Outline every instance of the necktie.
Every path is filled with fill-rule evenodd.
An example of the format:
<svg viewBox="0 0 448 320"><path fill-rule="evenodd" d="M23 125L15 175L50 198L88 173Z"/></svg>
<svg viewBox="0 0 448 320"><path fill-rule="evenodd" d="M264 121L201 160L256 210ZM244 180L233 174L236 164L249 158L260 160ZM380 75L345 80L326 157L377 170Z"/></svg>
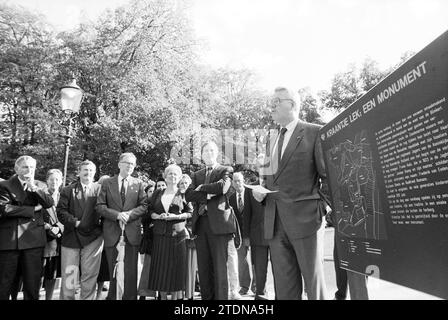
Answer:
<svg viewBox="0 0 448 320"><path fill-rule="evenodd" d="M86 199L87 186L83 186L82 191L82 198L85 203Z"/></svg>
<svg viewBox="0 0 448 320"><path fill-rule="evenodd" d="M122 201L122 205L124 205L125 201L125 193L126 195L125 186L125 180L127 179L122 179L121 189L120 192L120 196Z"/></svg>
<svg viewBox="0 0 448 320"><path fill-rule="evenodd" d="M204 184L209 184L210 182L210 178L212 170L212 167L207 167L206 172L206 174Z"/></svg>
<svg viewBox="0 0 448 320"><path fill-rule="evenodd" d="M206 169L206 173L205 177L204 184L209 184L210 182L210 178L212 170L212 167L207 167ZM198 210L198 213L200 216L204 214L206 210L206 203L201 203Z"/></svg>
<svg viewBox="0 0 448 320"><path fill-rule="evenodd" d="M238 209L241 213L243 210L244 204L242 198L242 194L240 193L242 192L238 193Z"/></svg>
<svg viewBox="0 0 448 320"><path fill-rule="evenodd" d="M279 136L278 147L278 151L277 149L278 155L278 165L280 165L281 156L285 134L287 130L286 128L282 128Z"/></svg>

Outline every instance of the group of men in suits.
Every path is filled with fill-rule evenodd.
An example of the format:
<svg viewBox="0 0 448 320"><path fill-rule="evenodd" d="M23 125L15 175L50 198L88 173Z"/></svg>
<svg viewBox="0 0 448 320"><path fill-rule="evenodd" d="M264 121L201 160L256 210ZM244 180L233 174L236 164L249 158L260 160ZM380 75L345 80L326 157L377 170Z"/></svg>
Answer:
<svg viewBox="0 0 448 320"><path fill-rule="evenodd" d="M256 287L256 299L266 295L265 287L267 274L268 256L267 244L263 239L263 207L251 196L251 190L244 187L244 176L239 172L233 174L233 185L235 193L231 194L233 168L221 165L217 162L218 154L218 148L215 142L207 141L202 145L201 154L206 167L192 174L192 182L186 192L186 200L195 203L192 221L193 233L198 236L195 241L197 252L199 280L202 300L227 300L229 296L229 282L227 268L229 245L233 246L235 241L238 249L238 278L242 294L248 293L251 284L251 280L247 256L249 245L252 249L252 261L255 267ZM243 235L241 243L235 239L239 234Z"/></svg>
<svg viewBox="0 0 448 320"><path fill-rule="evenodd" d="M124 275L124 291L121 299L137 299L137 266L138 250L141 239L141 225L140 218L146 211L146 198L143 182L131 176L136 164L136 157L131 153L123 153L118 160L119 174L105 180L100 185L93 182L96 169L95 164L88 160L82 162L78 167L79 180L69 186L62 188L57 208L57 214L64 227L61 243L61 299L74 299L77 285L79 279L81 299L95 299L95 289L100 266L103 247L106 252L110 275L111 283L107 299L116 300L116 285L113 273L118 251L116 246L121 235L124 235L125 242ZM53 198L42 189L37 187L34 178L36 160L28 156L21 156L16 160L15 167L16 174L8 180L0 182L0 300L7 300L11 292L15 275L20 267L23 279L24 299L39 300L39 290L41 282L43 249L47 240L41 209L54 206Z"/></svg>
<svg viewBox="0 0 448 320"><path fill-rule="evenodd" d="M308 299L326 299L326 290L323 267L323 240L326 214L331 211L326 180L325 166L320 139L318 134L320 126L299 121L299 108L293 93L286 88L280 87L275 90L270 107L271 117L281 128L279 134L271 138L267 149L270 153L259 163L261 184L271 192L250 191L247 187L243 187L242 176L238 174L234 175L236 192L228 202L231 180L232 168L219 165L216 160L218 149L215 144L210 142L203 145L201 153L207 167L193 174L192 183L186 193L187 200L197 203L193 217L193 230L197 235L196 243L198 254L199 279L203 299L228 299L228 283L226 266L228 243L236 233L235 229L239 224L242 228L243 244L239 250L240 282L243 290L248 289L247 243L251 243L252 259L255 263L256 290L258 295L264 294L265 274L268 244L273 271L276 299L302 299L304 282ZM260 206L260 209L248 210Z"/></svg>
<svg viewBox="0 0 448 320"><path fill-rule="evenodd" d="M240 225L243 245L239 248L240 284L243 290L249 289L250 282L247 259L249 245L255 272L256 296L265 295L268 251L270 255L273 270L276 299L302 299L303 279L308 299L326 299L326 293L323 269L323 249L324 217L330 210L327 193L325 168L319 136L319 126L299 121L299 108L292 92L285 88L276 88L270 109L273 120L282 127L279 134L271 139L267 148L269 152L260 164L260 184L272 192L253 191L244 186L242 174L234 174L234 187L236 191L230 198L233 168L218 164L218 148L215 142L206 142L200 151L206 167L192 174L192 182L185 194L186 200L195 204L192 220L192 230L196 237L199 279L202 299L228 300L227 258L229 241L233 241ZM123 299L137 299L137 264L138 248L141 239L140 218L147 209L143 182L130 176L136 166L136 157L130 153L123 153L119 160L120 174L103 181L98 197L95 188L84 189L84 185L90 183L88 172L84 183L82 179L76 186L70 186L63 189L58 211L67 229L75 231L68 240L63 240L63 246L78 250L98 240L87 255L96 255L104 243L111 279L117 254L116 244L123 233L126 242L124 267L125 273ZM35 187L31 181L34 176L35 160L29 157L20 157L16 163L16 176L5 182L0 182L0 299L7 296L18 261L22 261L26 297L34 298L38 297L39 268L34 267L40 262L45 235L39 215L40 208L54 205L51 199ZM115 283L112 279L108 299L115 299ZM72 265L76 254L71 252L66 264ZM97 236L100 218L102 222L102 235ZM98 268L96 262L84 268L94 270Z"/></svg>
<svg viewBox="0 0 448 320"><path fill-rule="evenodd" d="M266 283L267 277L269 254L269 248L268 243L264 238L264 207L253 197L251 189L245 186L244 175L240 172L233 173L233 185L235 192L230 196L229 200L237 218L238 224L241 229L242 242L240 247L237 251L238 255L238 269L240 292L241 295L246 295L252 290L255 295L255 299L267 299Z"/></svg>

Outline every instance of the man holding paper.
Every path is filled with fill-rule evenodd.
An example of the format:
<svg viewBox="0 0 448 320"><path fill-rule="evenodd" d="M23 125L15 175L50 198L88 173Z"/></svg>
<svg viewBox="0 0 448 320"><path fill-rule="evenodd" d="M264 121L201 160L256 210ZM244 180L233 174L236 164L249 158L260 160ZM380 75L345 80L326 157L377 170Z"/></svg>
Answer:
<svg viewBox="0 0 448 320"><path fill-rule="evenodd" d="M276 88L271 105L271 114L274 121L282 127L279 134L271 140L267 148L271 152L260 169L262 185L271 191L279 191L271 193L261 190L253 189L253 196L265 205L265 237L269 242L275 283L276 299L283 300L301 299L302 293L302 275L305 283L308 299L326 299L323 265L323 247L324 225L321 220L329 209L326 193L326 178L324 161L318 133L320 126L304 122L298 119L299 109L292 92L285 88Z"/></svg>

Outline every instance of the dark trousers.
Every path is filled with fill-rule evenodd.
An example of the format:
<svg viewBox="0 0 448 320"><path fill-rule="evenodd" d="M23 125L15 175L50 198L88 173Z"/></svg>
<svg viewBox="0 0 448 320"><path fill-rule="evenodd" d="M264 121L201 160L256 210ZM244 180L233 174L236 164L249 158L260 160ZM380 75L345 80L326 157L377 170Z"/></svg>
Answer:
<svg viewBox="0 0 448 320"><path fill-rule="evenodd" d="M252 280L249 262L248 260L249 250L250 246L241 245L241 247L237 250L238 256L238 270L239 284L242 290L247 291L251 288L251 284Z"/></svg>
<svg viewBox="0 0 448 320"><path fill-rule="evenodd" d="M19 262L19 267L17 268L17 272L15 278L14 276L13 284L10 291L10 296L11 300L17 300L18 294L21 290L22 292L22 285L23 285L21 273L20 263Z"/></svg>
<svg viewBox="0 0 448 320"><path fill-rule="evenodd" d="M346 299L347 291L347 272L346 270L341 268L340 266L340 262L338 256L338 252L336 242L336 236L337 230L335 230L334 245L333 255L335 272L336 280L337 290L335 293L335 300L344 300Z"/></svg>
<svg viewBox="0 0 448 320"><path fill-rule="evenodd" d="M0 300L8 300L8 299L13 287L18 268L20 268L23 281L24 300L38 300L41 281L43 262L42 264L43 247L37 248L19 250L4 250L0 251Z"/></svg>
<svg viewBox="0 0 448 320"><path fill-rule="evenodd" d="M252 263L254 267L254 277L256 285L256 290L255 294L258 296L266 294L266 287L267 271L268 263L269 247L265 246L251 245L251 257Z"/></svg>
<svg viewBox="0 0 448 320"><path fill-rule="evenodd" d="M275 221L274 237L269 241L271 260L273 270L275 291L277 300L297 300L301 299L303 289L302 276L307 294L308 300L326 300L326 292L325 279L323 265L323 244L324 228L322 227L315 233L305 238L293 239L289 238L278 215L277 214Z"/></svg>
<svg viewBox="0 0 448 320"><path fill-rule="evenodd" d="M129 244L125 236L125 240L126 244L125 247L124 270L124 290L122 300L137 300L137 293L138 253L139 246L134 246ZM105 248L108 265L110 280L109 289L108 294L106 300L116 300L116 286L117 288L116 280L113 275L115 265L118 252L115 246Z"/></svg>
<svg viewBox="0 0 448 320"><path fill-rule="evenodd" d="M195 239L195 243L197 251L198 270L201 294L201 300L228 300L228 295L227 261L228 255L228 243L232 240L232 236L230 234L220 235L213 234L210 228L208 216L203 216L199 218L197 229L197 238Z"/></svg>

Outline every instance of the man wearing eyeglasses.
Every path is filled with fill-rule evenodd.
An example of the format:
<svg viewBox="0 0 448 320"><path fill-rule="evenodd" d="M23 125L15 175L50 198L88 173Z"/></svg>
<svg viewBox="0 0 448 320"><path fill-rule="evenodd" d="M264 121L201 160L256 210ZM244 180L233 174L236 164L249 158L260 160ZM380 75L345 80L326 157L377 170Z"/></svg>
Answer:
<svg viewBox="0 0 448 320"><path fill-rule="evenodd" d="M320 126L304 122L299 119L299 108L292 92L285 88L276 88L271 105L271 115L273 119L280 127L279 133L271 142L267 149L270 153L260 171L264 187L275 192L267 194L263 194L254 190L253 194L256 199L265 205L265 237L269 242L275 284L276 300L293 300L302 298L302 276L304 281L308 299L326 299L323 265L323 242L324 230L323 217L329 209L326 193L326 177L321 145L318 133Z"/></svg>
<svg viewBox="0 0 448 320"><path fill-rule="evenodd" d="M118 166L120 170L119 174L105 180L102 184L100 193L97 200L97 206L100 213L104 219L103 226L104 247L105 247L111 281L109 290L107 300L116 300L116 281L113 276L114 267L118 252L116 247L123 229L126 244L125 248L124 269L124 287L123 300L137 300L137 273L138 251L141 240L141 217L146 210L146 194L144 191L144 185L141 180L131 176L136 165L136 158L134 154L130 153L124 153L120 155Z"/></svg>

